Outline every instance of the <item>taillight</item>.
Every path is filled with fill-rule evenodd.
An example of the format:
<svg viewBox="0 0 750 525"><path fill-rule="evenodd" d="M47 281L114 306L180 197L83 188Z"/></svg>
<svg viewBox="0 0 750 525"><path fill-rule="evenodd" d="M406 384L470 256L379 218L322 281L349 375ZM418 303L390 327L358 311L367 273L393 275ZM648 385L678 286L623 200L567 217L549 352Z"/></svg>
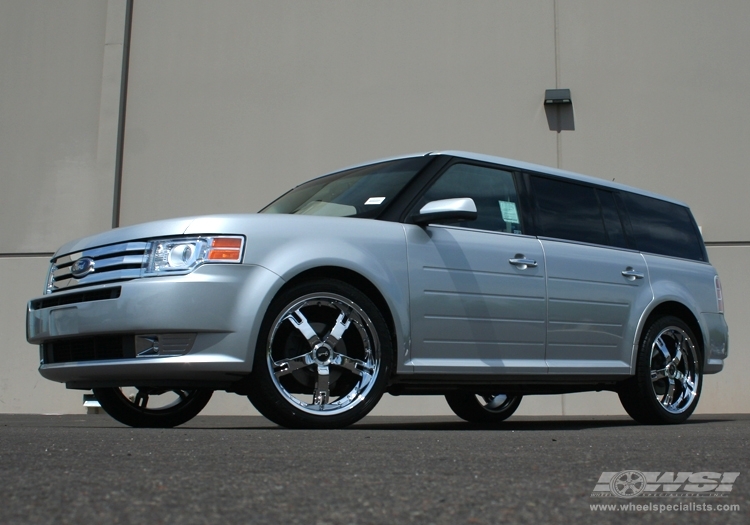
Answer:
<svg viewBox="0 0 750 525"><path fill-rule="evenodd" d="M724 304L722 288L720 280L718 276L715 276L715 287L717 303L718 313L724 313Z"/></svg>

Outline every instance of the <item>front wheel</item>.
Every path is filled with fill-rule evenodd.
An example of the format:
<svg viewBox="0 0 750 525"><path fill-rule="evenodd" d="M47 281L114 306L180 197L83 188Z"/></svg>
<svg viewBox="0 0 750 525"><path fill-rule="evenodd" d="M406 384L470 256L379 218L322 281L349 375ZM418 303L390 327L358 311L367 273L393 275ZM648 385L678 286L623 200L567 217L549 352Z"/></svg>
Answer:
<svg viewBox="0 0 750 525"><path fill-rule="evenodd" d="M93 390L94 394L104 411L113 418L122 423L131 427L170 428L183 424L195 417L206 405L212 397L213 391L202 389L193 390L175 389L171 390L143 387L124 387L122 388L97 388Z"/></svg>
<svg viewBox="0 0 750 525"><path fill-rule="evenodd" d="M668 316L655 321L648 329L642 339L637 358L635 376L623 383L618 392L622 404L628 414L637 421L646 424L660 424L679 423L688 419L697 406L702 386L702 370L699 344L691 330L680 318Z"/></svg>
<svg viewBox="0 0 750 525"><path fill-rule="evenodd" d="M376 405L383 393L390 373L393 353L390 332L382 314L375 304L358 289L344 282L331 279L320 279L299 284L281 293L272 303L262 325L254 366L252 387L248 397L259 412L278 425L295 428L340 428L350 425L362 418Z"/></svg>
<svg viewBox="0 0 750 525"><path fill-rule="evenodd" d="M503 394L479 395L469 392L453 392L445 396L447 402L454 413L461 418L472 423L483 424L492 424L502 422L511 416L517 409L522 399L521 395L510 396Z"/></svg>

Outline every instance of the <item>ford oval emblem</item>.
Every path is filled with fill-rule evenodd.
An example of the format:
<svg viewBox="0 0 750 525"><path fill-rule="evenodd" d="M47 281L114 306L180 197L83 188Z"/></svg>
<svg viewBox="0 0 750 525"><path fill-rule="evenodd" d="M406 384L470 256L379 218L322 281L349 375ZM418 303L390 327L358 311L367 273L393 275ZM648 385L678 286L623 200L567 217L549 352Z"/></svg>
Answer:
<svg viewBox="0 0 750 525"><path fill-rule="evenodd" d="M74 262L71 267L71 273L74 278L79 279L83 278L89 274L94 271L95 261L88 257L84 257Z"/></svg>

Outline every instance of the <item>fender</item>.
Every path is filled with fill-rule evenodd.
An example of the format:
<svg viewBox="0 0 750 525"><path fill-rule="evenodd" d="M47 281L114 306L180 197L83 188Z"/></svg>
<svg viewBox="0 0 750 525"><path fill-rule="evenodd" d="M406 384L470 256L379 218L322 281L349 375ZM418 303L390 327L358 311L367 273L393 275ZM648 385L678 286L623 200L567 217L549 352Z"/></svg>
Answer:
<svg viewBox="0 0 750 525"><path fill-rule="evenodd" d="M631 373L635 373L635 362L638 348L642 335L653 312L663 305L669 303L675 303L688 311L693 318L684 320L690 324L697 324L701 333L695 335L700 338L703 350L703 365L707 364L709 356L710 340L710 332L702 313L707 312L714 312L718 309L715 305L716 299L709 292L713 290L713 279L716 274L715 270L708 264L702 266L702 271L696 271L694 262L682 261L672 258L644 254L644 258L649 269L649 275L654 296L659 298L658 302L653 300L644 311L639 320L633 343L633 352L631 358ZM673 273L682 273L681 279L675 279ZM684 283L695 283L695 286L688 286Z"/></svg>
<svg viewBox="0 0 750 525"><path fill-rule="evenodd" d="M214 216L196 219L185 234L208 234L214 231L228 231L223 223L231 221L234 233L246 236L246 246L243 263L261 266L279 276L284 283L306 271L320 267L337 267L346 269L361 275L372 283L384 297L393 319L399 356L403 355L410 331L407 257L404 225L397 223L364 219L355 220L333 217L257 214L241 216ZM258 312L253 322L252 332L257 334L268 306L281 286L261 291L269 296L263 298L264 311Z"/></svg>

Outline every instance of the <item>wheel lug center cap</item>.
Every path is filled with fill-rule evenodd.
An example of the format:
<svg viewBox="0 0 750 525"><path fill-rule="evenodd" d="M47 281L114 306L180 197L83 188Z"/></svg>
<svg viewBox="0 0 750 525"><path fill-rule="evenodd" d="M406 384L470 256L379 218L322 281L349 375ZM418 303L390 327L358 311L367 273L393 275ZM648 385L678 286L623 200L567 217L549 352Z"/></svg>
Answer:
<svg viewBox="0 0 750 525"><path fill-rule="evenodd" d="M666 374L669 378L673 378L675 374L676 370L676 368L674 364L670 363L666 368Z"/></svg>
<svg viewBox="0 0 750 525"><path fill-rule="evenodd" d="M313 355L315 360L318 364L324 365L330 363L331 358L333 354L332 348L328 345L324 343L320 343L314 347L313 351Z"/></svg>

